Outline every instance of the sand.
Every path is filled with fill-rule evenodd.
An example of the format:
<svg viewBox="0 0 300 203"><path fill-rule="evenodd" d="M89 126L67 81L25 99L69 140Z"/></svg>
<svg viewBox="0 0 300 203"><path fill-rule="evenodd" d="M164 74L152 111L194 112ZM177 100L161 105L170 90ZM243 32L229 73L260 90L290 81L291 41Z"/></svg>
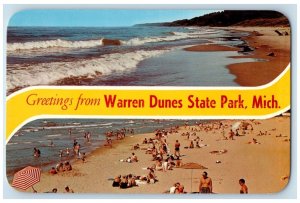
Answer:
<svg viewBox="0 0 300 203"><path fill-rule="evenodd" d="M209 52L214 51L212 52L217 51L239 51L240 49L236 47L225 46L221 45L216 45L210 44L212 45L199 45L193 46L186 48L184 48L184 50L189 51L202 51Z"/></svg>
<svg viewBox="0 0 300 203"><path fill-rule="evenodd" d="M290 36L291 32L289 27L232 27L228 28L221 28L226 29L237 32L242 31L250 32L250 36L241 38L246 41L250 47L254 48L254 50L251 54L247 55L242 55L238 57L231 57L234 58L256 58L261 60L257 62L234 63L234 59L232 64L228 66L230 73L234 74L236 77L235 81L242 86L258 86L266 84L270 82L276 78L287 66L290 62ZM196 49L191 47L184 50L195 51L228 51L224 50L223 46L213 45L206 45L201 49ZM274 31L277 30L283 33L287 32L289 34L280 36ZM269 54L274 56L268 56Z"/></svg>
<svg viewBox="0 0 300 203"><path fill-rule="evenodd" d="M223 140L221 130L217 130L206 132L197 132L197 134L203 141L199 144L206 144L207 146L201 148L185 149L184 146L188 146L189 142L186 136L181 136L182 132L186 132L191 131L191 128L181 127L179 132L168 136L167 141L173 153L175 140L178 139L181 144L182 163L194 162L207 167L208 176L212 178L213 184L213 192L222 194L233 193L239 193L240 187L237 180L244 178L251 194L264 193L272 193L281 191L288 182L288 178L282 180L283 177L289 177L290 167L290 116L283 117L277 117L265 120L256 120L261 124L253 125L254 129L252 132L248 130L245 136L234 137L235 140ZM144 138L154 137L154 133L140 135L128 136L123 140L113 142L113 148L107 147L102 147L92 153L87 158L86 162L78 161L73 164L73 170L69 172L63 172L55 175L51 175L46 172L42 172L41 181L35 185L35 189L39 192L46 192L52 190L52 188L57 188L59 192L64 192L64 188L67 184L76 193L115 193L130 194L134 193L145 194L161 194L169 189L175 182L179 182L185 186L185 190L189 193L198 191L199 179L203 170L197 169L194 170L178 168L164 172L159 171L155 172L158 178L159 182L152 184L147 184L136 187L125 189L114 188L110 179L118 175L126 175L130 173L137 175L147 174L147 171L142 169L153 164L152 157L143 150L134 150L139 160L137 163L130 163L120 162L119 160L130 156L133 151L132 146L137 143L141 144ZM220 155L214 154L210 154L211 151L227 149L228 152ZM233 125L237 120L223 120L223 124ZM255 137L261 144L246 144ZM260 130L264 132L268 130L268 135L257 136ZM192 186L191 192L191 174L193 171ZM229 131L230 127L225 129L226 135ZM189 140L197 138L195 136L191 136ZM32 188L27 190L32 193ZM283 137L275 137L281 134ZM142 148L148 145L141 145ZM216 161L221 161L221 163L216 163Z"/></svg>

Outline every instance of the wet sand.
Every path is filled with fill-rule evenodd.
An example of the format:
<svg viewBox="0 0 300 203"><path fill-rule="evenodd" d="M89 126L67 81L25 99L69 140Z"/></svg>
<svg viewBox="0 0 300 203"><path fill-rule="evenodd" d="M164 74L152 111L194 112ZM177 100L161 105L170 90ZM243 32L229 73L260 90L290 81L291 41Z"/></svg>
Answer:
<svg viewBox="0 0 300 203"><path fill-rule="evenodd" d="M236 77L235 81L242 86L258 86L266 84L273 80L286 68L290 61L290 28L286 27L281 28L273 27L233 27L229 28L221 28L224 29L229 29L237 32L241 31L245 31L250 33L250 35L246 37L242 37L248 44L253 50L247 55L236 57L231 58L255 58L262 59L262 61L254 62L234 63L228 66L230 73L235 75ZM225 46L213 45L206 45L204 46L196 46L185 49L191 51L227 51ZM279 36L274 30L278 30L283 36ZM285 36L285 32L289 34ZM232 47L233 50L236 47Z"/></svg>
<svg viewBox="0 0 300 203"><path fill-rule="evenodd" d="M235 140L224 140L220 129L206 132L202 131L196 133L196 136L191 136L189 141L186 136L180 135L184 132L192 131L190 127L181 127L178 133L172 134L168 136L167 141L170 147L172 153L174 153L174 143L177 138L181 144L182 163L194 162L207 167L208 176L212 178L213 184L213 192L222 194L233 193L238 194L240 187L237 180L244 178L251 194L264 193L272 193L281 191L288 182L290 167L290 117L276 117L265 120L255 120L261 124L255 124L251 121L246 121L253 124L254 129L252 132L248 130L245 136L234 137ZM154 184L147 184L136 187L125 189L121 189L112 187L112 178L119 175L126 175L131 173L135 175L146 175L148 170L143 170L144 167L150 166L154 163L150 154L145 154L146 145L141 144L144 138L154 137L154 133L140 135L128 136L123 140L113 142L113 147L103 147L98 149L88 156L85 163L80 160L73 164L73 170L69 172L63 172L55 175L51 175L46 172L42 173L41 180L34 188L39 192L46 192L52 190L52 188L57 188L59 192L64 192L64 187L68 185L76 193L91 193L154 194L162 194L170 188L175 182L179 182L185 186L185 191L191 193L191 172L193 172L192 187L192 192L197 192L198 190L200 176L203 170L196 169L192 171L189 169L175 168L166 172L156 171L158 182ZM198 135L203 141L199 143L208 145L201 148L185 149L184 146L188 146L191 140L196 138ZM134 151L140 161L136 163L127 163L118 161L130 156ZM212 151L227 149L229 152L219 155L209 153ZM221 122L229 126L238 121L235 120L225 120ZM142 146L140 150L132 150L132 146L138 143ZM262 144L246 144L254 138ZM259 131L265 132L268 131L267 135L258 136ZM231 127L225 129L226 137ZM31 187L27 192L32 192ZM221 161L221 163L216 163L216 161ZM281 137L275 137L281 135Z"/></svg>
<svg viewBox="0 0 300 203"><path fill-rule="evenodd" d="M212 45L198 45L186 48L184 48L184 50L189 51L203 51L207 52L224 51L239 51L240 49L236 47L233 47L221 45L216 45L210 44Z"/></svg>

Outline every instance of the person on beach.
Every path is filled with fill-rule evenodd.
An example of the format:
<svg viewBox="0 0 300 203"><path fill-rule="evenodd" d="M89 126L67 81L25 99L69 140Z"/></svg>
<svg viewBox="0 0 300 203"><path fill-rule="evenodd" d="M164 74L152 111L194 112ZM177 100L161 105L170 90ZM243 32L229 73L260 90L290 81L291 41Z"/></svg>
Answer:
<svg viewBox="0 0 300 203"><path fill-rule="evenodd" d="M136 155L134 154L136 153L132 153L131 159L130 157L131 162L138 162L138 159Z"/></svg>
<svg viewBox="0 0 300 203"><path fill-rule="evenodd" d="M182 194L186 193L184 190L184 185L180 184L179 185L178 190L178 194ZM176 194L177 194L177 193L176 192Z"/></svg>
<svg viewBox="0 0 300 203"><path fill-rule="evenodd" d="M233 133L232 128L229 133L229 139L234 140L234 131Z"/></svg>
<svg viewBox="0 0 300 203"><path fill-rule="evenodd" d="M58 173L57 172L55 168L56 167L52 167L49 171L49 174L53 175Z"/></svg>
<svg viewBox="0 0 300 203"><path fill-rule="evenodd" d="M155 170L158 171L162 171L163 169L163 165L161 161L159 160L157 160L155 166Z"/></svg>
<svg viewBox="0 0 300 203"><path fill-rule="evenodd" d="M54 188L50 191L45 193L57 193L58 189L57 191L57 188Z"/></svg>
<svg viewBox="0 0 300 203"><path fill-rule="evenodd" d="M135 181L135 177L132 176L132 174L129 174L128 177L128 183L127 187L130 187L137 186L136 182Z"/></svg>
<svg viewBox="0 0 300 203"><path fill-rule="evenodd" d="M248 188L245 183L245 180L244 179L240 179L239 181L240 187L241 185L240 194L248 194Z"/></svg>
<svg viewBox="0 0 300 203"><path fill-rule="evenodd" d="M74 191L73 190L68 187L70 186L66 186L65 188L65 192L68 193L74 193Z"/></svg>
<svg viewBox="0 0 300 203"><path fill-rule="evenodd" d="M154 173L154 170L150 168L149 171L148 175L147 176L147 183L149 183L153 184L157 181L156 177Z"/></svg>
<svg viewBox="0 0 300 203"><path fill-rule="evenodd" d="M115 177L113 182L112 185L114 187L119 187L121 182L121 175L120 175L116 177Z"/></svg>
<svg viewBox="0 0 300 203"><path fill-rule="evenodd" d="M72 131L71 127L69 130L68 128L68 132L71 137Z"/></svg>
<svg viewBox="0 0 300 203"><path fill-rule="evenodd" d="M224 125L222 127L222 134L223 140L227 140L229 139L225 136L225 132Z"/></svg>
<svg viewBox="0 0 300 203"><path fill-rule="evenodd" d="M80 151L80 144L76 144L74 148L74 151L75 155L79 155Z"/></svg>
<svg viewBox="0 0 300 203"><path fill-rule="evenodd" d="M118 186L122 189L126 189L128 185L128 181L126 176L122 176L121 183L120 181L120 186Z"/></svg>
<svg viewBox="0 0 300 203"><path fill-rule="evenodd" d="M39 149L35 148L34 147L34 151L33 156L36 157L40 157L41 153Z"/></svg>
<svg viewBox="0 0 300 203"><path fill-rule="evenodd" d="M86 140L89 144L90 143L91 133L89 132L88 131L85 135Z"/></svg>
<svg viewBox="0 0 300 203"><path fill-rule="evenodd" d="M133 146L133 150L141 149L140 148L140 147L138 143L137 144Z"/></svg>
<svg viewBox="0 0 300 203"><path fill-rule="evenodd" d="M147 144L148 143L147 138L145 138L142 143L143 144Z"/></svg>
<svg viewBox="0 0 300 203"><path fill-rule="evenodd" d="M86 159L85 153L82 153L81 159L84 164L85 161L85 157Z"/></svg>
<svg viewBox="0 0 300 203"><path fill-rule="evenodd" d="M180 157L180 144L178 140L176 140L175 147L175 156Z"/></svg>
<svg viewBox="0 0 300 203"><path fill-rule="evenodd" d="M108 146L112 148L112 140L111 139L107 137L106 139L106 143L105 146Z"/></svg>
<svg viewBox="0 0 300 203"><path fill-rule="evenodd" d="M178 192L178 188L180 184L178 181L177 183L175 183L169 190L170 195L171 194L175 194L177 189Z"/></svg>
<svg viewBox="0 0 300 203"><path fill-rule="evenodd" d="M253 138L252 141L249 141L248 144L261 144L256 140L258 139Z"/></svg>
<svg viewBox="0 0 300 203"><path fill-rule="evenodd" d="M63 156L63 150L60 150L59 153L59 157L62 158Z"/></svg>
<svg viewBox="0 0 300 203"><path fill-rule="evenodd" d="M69 162L65 162L63 166L63 170L66 171L71 171L72 169L72 167L70 163Z"/></svg>
<svg viewBox="0 0 300 203"><path fill-rule="evenodd" d="M50 147L54 147L54 145L53 140L50 140L49 148Z"/></svg>
<svg viewBox="0 0 300 203"><path fill-rule="evenodd" d="M63 163L58 163L55 168L57 172L63 172L64 170Z"/></svg>
<svg viewBox="0 0 300 203"><path fill-rule="evenodd" d="M207 172L205 171L204 171L201 178L200 179L199 189L199 193L212 193L212 182L211 178L207 176Z"/></svg>
<svg viewBox="0 0 300 203"><path fill-rule="evenodd" d="M190 143L189 149L190 148L194 148L194 144L192 140Z"/></svg>
<svg viewBox="0 0 300 203"><path fill-rule="evenodd" d="M70 152L69 148L66 148L66 155L69 156Z"/></svg>

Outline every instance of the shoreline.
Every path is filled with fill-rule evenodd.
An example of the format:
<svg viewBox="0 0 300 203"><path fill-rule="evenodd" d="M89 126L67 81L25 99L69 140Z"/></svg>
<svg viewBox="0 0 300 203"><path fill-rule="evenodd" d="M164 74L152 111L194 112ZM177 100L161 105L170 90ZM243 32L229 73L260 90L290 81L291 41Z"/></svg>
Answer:
<svg viewBox="0 0 300 203"><path fill-rule="evenodd" d="M250 58L259 59L263 61L252 62L232 63L225 68L228 68L230 73L236 76L235 82L242 86L257 86L264 85L272 81L286 68L290 61L290 28L288 27L240 27L222 27L222 29L230 30L234 32L247 32L251 35L244 37L240 39L245 41L249 47L253 48L253 51L245 52L249 55L243 55L236 57L230 57L233 58ZM220 45L197 45L183 49L189 51L203 52L210 51L237 51L239 50L243 52L241 48L233 47L228 47ZM287 31L288 35L279 36L274 30L278 30L283 33Z"/></svg>
<svg viewBox="0 0 300 203"><path fill-rule="evenodd" d="M290 138L289 129L290 117L276 117L265 120L256 120L262 124L255 125L253 133L250 132L243 136L236 137L235 140L223 140L220 130L205 132L201 131L195 133L203 140L200 144L207 144L206 147L190 149L184 149L194 137L191 137L188 141L186 136L182 136L181 133L191 131L191 127L187 128L181 126L178 133L168 135L167 141L173 154L173 148L176 138L181 142L182 159L183 163L193 162L198 163L208 168L206 170L214 183L214 193L231 194L236 194L239 190L239 186L237 180L242 177L246 179L250 193L271 193L280 191L288 183L288 179L280 180L284 176L289 177L290 161L290 143L283 140ZM124 140L114 141L112 148L103 147L99 148L86 157L86 162L82 163L80 159L73 164L73 171L63 172L55 175L51 175L46 172L42 172L41 181L34 186L37 191L41 193L49 191L53 188L57 188L59 193L64 192L64 187L68 185L76 193L137 194L162 194L167 190L176 182L182 183L185 187L185 191L191 193L191 170L176 168L170 171L165 172L155 171L159 181L154 184L146 184L124 190L112 187L112 180L115 176L128 174L143 175L147 174L147 170L142 169L150 166L154 163L151 159L151 154L145 154L144 148L148 146L140 144L144 138L154 137L154 133L147 133L130 136L126 136ZM199 178L203 170L193 169L192 192L197 192L199 183ZM135 152L140 162L133 163L119 162L129 156ZM210 151L228 149L228 153L220 155L216 155L210 154ZM246 144L253 136L258 139L261 144L257 145ZM266 136L255 136L260 130L267 131L271 134ZM232 125L237 120L220 120L223 124ZM131 150L132 146L139 143L141 148L140 150ZM222 164L217 164L215 160L220 160ZM209 125L216 121L208 121ZM284 137L276 137L280 133ZM277 130L271 130L276 126ZM26 192L32 192L31 188ZM253 122L249 120L244 120L247 122ZM229 129L227 127L225 136ZM277 162L281 162L280 166Z"/></svg>

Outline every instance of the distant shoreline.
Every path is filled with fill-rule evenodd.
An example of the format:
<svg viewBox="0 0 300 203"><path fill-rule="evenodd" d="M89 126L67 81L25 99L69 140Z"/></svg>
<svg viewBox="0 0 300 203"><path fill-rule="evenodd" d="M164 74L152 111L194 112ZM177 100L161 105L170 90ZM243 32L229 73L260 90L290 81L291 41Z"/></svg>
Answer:
<svg viewBox="0 0 300 203"><path fill-rule="evenodd" d="M221 29L231 30L236 32L243 31L249 32L249 36L240 38L248 43L247 47L252 50L243 52L241 48L224 46L216 44L202 45L198 45L186 48L183 50L205 52L210 51L240 51L246 54L232 58L254 58L263 59L260 61L254 62L234 63L227 66L230 71L230 73L236 76L235 82L242 86L258 86L267 84L273 80L286 68L290 61L290 28L274 27L233 27L227 28L222 27ZM279 36L275 31L276 30L283 33L288 33L288 35Z"/></svg>

